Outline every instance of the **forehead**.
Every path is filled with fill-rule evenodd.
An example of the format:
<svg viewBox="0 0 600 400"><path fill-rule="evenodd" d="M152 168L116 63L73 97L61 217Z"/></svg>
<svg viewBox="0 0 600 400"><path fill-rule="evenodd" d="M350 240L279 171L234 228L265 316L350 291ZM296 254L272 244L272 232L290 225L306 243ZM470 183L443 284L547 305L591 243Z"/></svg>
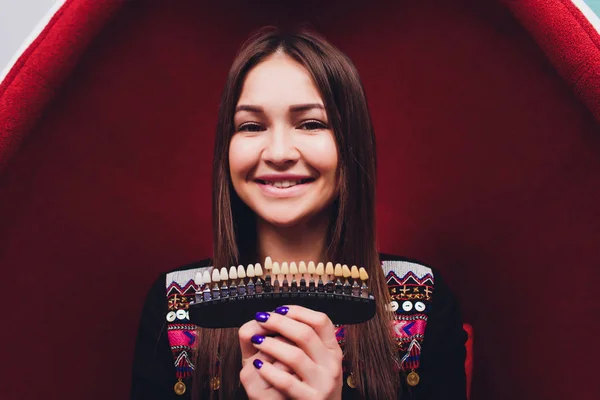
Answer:
<svg viewBox="0 0 600 400"><path fill-rule="evenodd" d="M271 107L303 103L316 103L323 104L317 88L308 70L288 55L276 53L263 61L250 70L245 79L238 104L254 104Z"/></svg>

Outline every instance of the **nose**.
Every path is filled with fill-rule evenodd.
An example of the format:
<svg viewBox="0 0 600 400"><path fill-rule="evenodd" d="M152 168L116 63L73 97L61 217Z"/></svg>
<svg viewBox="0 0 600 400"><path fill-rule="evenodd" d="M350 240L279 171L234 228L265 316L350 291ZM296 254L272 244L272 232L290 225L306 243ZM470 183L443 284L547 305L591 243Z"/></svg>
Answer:
<svg viewBox="0 0 600 400"><path fill-rule="evenodd" d="M297 162L300 156L300 153L294 142L293 135L284 129L278 129L271 132L267 143L263 151L262 157L265 162L280 166L283 165Z"/></svg>

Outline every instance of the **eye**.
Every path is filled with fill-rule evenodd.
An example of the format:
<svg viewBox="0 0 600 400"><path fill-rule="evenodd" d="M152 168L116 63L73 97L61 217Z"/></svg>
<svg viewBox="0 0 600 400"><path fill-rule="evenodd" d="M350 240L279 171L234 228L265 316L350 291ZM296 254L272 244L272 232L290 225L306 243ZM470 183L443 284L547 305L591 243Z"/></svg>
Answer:
<svg viewBox="0 0 600 400"><path fill-rule="evenodd" d="M258 132L262 130L263 130L262 126L258 124L254 123L244 123L246 124L242 124L238 129L238 131L254 132Z"/></svg>
<svg viewBox="0 0 600 400"><path fill-rule="evenodd" d="M316 120L309 120L311 121L306 121L301 124L300 128L304 130L314 130L327 129L327 128L326 124Z"/></svg>
<svg viewBox="0 0 600 400"><path fill-rule="evenodd" d="M408 301L404 301L402 305L403 310L406 312L408 312L412 310L413 306L412 302Z"/></svg>

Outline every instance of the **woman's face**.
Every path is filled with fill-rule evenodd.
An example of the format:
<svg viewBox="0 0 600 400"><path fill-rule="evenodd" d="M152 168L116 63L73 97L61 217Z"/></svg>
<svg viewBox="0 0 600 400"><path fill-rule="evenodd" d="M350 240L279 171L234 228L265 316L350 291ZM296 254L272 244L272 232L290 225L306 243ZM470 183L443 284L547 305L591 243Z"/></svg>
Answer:
<svg viewBox="0 0 600 400"><path fill-rule="evenodd" d="M234 132L229 149L229 165L233 187L241 199L265 222L281 227L291 227L307 221L326 210L337 196L337 177L338 157L336 144L322 100L309 72L301 65L287 55L276 53L257 65L247 74L234 115Z"/></svg>

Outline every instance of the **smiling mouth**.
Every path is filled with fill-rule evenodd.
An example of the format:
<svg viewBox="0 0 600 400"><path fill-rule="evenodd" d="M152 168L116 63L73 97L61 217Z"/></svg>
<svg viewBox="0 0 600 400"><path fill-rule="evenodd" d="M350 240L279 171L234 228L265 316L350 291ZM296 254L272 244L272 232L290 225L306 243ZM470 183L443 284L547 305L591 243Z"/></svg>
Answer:
<svg viewBox="0 0 600 400"><path fill-rule="evenodd" d="M256 180L257 183L261 184L275 187L281 189L285 189L304 184L309 183L314 181L314 178L306 178L308 179L294 180L271 181L260 180Z"/></svg>

